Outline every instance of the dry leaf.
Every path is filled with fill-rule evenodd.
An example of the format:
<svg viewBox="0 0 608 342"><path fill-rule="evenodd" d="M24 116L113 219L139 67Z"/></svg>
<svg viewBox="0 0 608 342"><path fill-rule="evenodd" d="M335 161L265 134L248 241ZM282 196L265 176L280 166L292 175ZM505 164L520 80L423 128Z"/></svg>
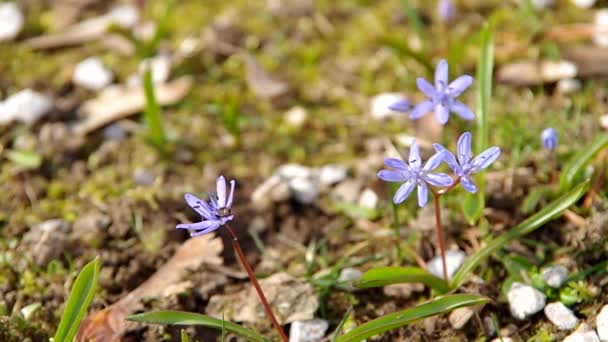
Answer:
<svg viewBox="0 0 608 342"><path fill-rule="evenodd" d="M534 61L526 60L528 61L520 61L504 65L499 68L497 72L497 78L499 82L523 86L537 85L545 83L556 82L562 79L573 78L578 75L578 70L577 65L567 60L553 61L548 60Z"/></svg>
<svg viewBox="0 0 608 342"><path fill-rule="evenodd" d="M184 283L180 282L186 271L197 268L203 263L215 265L219 265L223 262L220 254L223 249L222 239L213 235L202 235L188 240L180 247L172 258L147 280L134 290L129 293L117 302L98 312L90 314L83 320L77 335L77 341L97 342L114 341L119 341L122 334L128 330L129 326L134 324L124 319L142 307L140 300L146 297L162 297L169 288L183 287Z"/></svg>
<svg viewBox="0 0 608 342"><path fill-rule="evenodd" d="M563 57L573 62L577 66L580 76L584 77L601 76L608 76L608 49L594 46L592 45L587 45L585 46L580 46L563 49L562 54Z"/></svg>
<svg viewBox="0 0 608 342"><path fill-rule="evenodd" d="M143 88L139 87L133 88L129 88L121 86L118 90L115 88L110 91L105 91L96 98L88 101L83 104L83 112L88 116L72 127L74 133L81 135L85 135L112 122L122 119L138 112L142 111L145 106L145 97ZM170 105L179 101L187 94L191 87L192 82L189 77L183 77L174 81L155 86L155 93L157 100L160 105Z"/></svg>
<svg viewBox="0 0 608 342"><path fill-rule="evenodd" d="M244 60L246 68L246 78L249 89L257 96L261 98L267 98L271 99L283 95L289 91L289 86L284 82L278 80L268 73L257 61L251 54L241 51L239 54Z"/></svg>

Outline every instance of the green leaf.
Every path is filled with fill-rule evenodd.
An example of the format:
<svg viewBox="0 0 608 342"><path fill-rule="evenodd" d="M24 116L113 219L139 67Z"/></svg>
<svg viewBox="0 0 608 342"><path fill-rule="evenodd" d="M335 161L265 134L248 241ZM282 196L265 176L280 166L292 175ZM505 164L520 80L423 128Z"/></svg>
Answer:
<svg viewBox="0 0 608 342"><path fill-rule="evenodd" d="M371 220L373 220L379 216L378 210L358 205L358 204L343 202L339 202L335 204L336 209L343 213L345 215L351 218L356 219L361 218Z"/></svg>
<svg viewBox="0 0 608 342"><path fill-rule="evenodd" d="M480 218L483 212L485 204L485 199L482 191L479 191L475 194L466 193L464 201L462 203L462 208L465 218L470 225L474 225ZM478 181L478 184L484 183ZM484 178L480 177L479 178Z"/></svg>
<svg viewBox="0 0 608 342"><path fill-rule="evenodd" d="M6 157L11 161L21 167L25 169L38 169L42 163L42 159L41 155L36 152L32 151L18 150L8 150L6 153Z"/></svg>
<svg viewBox="0 0 608 342"><path fill-rule="evenodd" d="M387 285L401 283L422 283L440 293L444 293L448 292L450 288L444 280L433 275L421 268L415 267L380 267L371 269L364 273L360 280L354 285L358 288L369 288L385 286Z"/></svg>
<svg viewBox="0 0 608 342"><path fill-rule="evenodd" d="M603 149L608 147L608 133L605 133L598 136L592 143L581 150L578 154L574 155L562 169L559 181L559 185L560 193L567 191L572 187L577 179L582 173L587 165L591 162L595 155Z"/></svg>
<svg viewBox="0 0 608 342"><path fill-rule="evenodd" d="M552 194L552 188L548 186L539 186L532 189L524 199L521 205L521 209L523 213L528 214L532 212L543 198L548 196Z"/></svg>
<svg viewBox="0 0 608 342"><path fill-rule="evenodd" d="M187 332L183 329L181 331L181 342L190 342L189 336L188 336Z"/></svg>
<svg viewBox="0 0 608 342"><path fill-rule="evenodd" d="M483 304L489 302L488 298L467 294L456 294L437 298L428 302L406 310L382 316L359 326L337 339L337 342L357 342L365 339L403 326L418 320L436 315L442 314L461 307Z"/></svg>
<svg viewBox="0 0 608 342"><path fill-rule="evenodd" d="M405 13L407 17L408 21L413 27L420 41L424 44L425 40L423 35L424 33L424 26L422 21L420 17L412 6L410 0L402 0L402 5Z"/></svg>
<svg viewBox="0 0 608 342"><path fill-rule="evenodd" d="M353 309L352 305L347 311L346 313L336 328L332 336L330 341L332 342L336 342L339 336L339 335L342 331L344 324L346 323L350 316L353 310Z"/></svg>
<svg viewBox="0 0 608 342"><path fill-rule="evenodd" d="M589 185L589 181L585 181L566 194L562 196L546 206L536 214L530 217L511 230L488 242L487 245L472 256L462 265L453 277L450 283L452 289L458 288L464 281L469 273L471 272L491 255L513 240L529 234L550 220L554 218L574 203L587 192Z"/></svg>
<svg viewBox="0 0 608 342"><path fill-rule="evenodd" d="M97 257L90 262L81 270L76 279L72 288L63 313L56 333L52 341L72 341L80 325L80 323L86 313L88 307L93 298L97 284L97 281L100 268L100 259Z"/></svg>
<svg viewBox="0 0 608 342"><path fill-rule="evenodd" d="M150 67L147 67L143 75L143 84L146 102L144 110L144 115L147 123L149 138L153 145L163 152L166 146L166 138L163 126L162 112L157 100L154 90L154 86L152 78L152 73Z"/></svg>
<svg viewBox="0 0 608 342"><path fill-rule="evenodd" d="M173 311L157 311L153 312L150 312L138 314L127 317L127 320L151 324L164 324L187 325L200 325L221 330L223 326L225 330L243 337L250 341L269 342L270 340L260 335L254 331L240 326L231 322L196 313Z"/></svg>

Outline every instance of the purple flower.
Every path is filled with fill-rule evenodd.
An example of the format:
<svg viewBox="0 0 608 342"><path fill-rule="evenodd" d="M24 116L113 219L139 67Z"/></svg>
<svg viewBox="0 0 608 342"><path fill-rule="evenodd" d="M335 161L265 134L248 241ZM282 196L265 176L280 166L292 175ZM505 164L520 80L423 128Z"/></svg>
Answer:
<svg viewBox="0 0 608 342"><path fill-rule="evenodd" d="M541 141L543 146L550 151L553 151L557 146L559 138L559 134L558 133L555 129L551 128L546 128L548 129L543 130L541 134Z"/></svg>
<svg viewBox="0 0 608 342"><path fill-rule="evenodd" d="M419 147L414 139L410 148L409 161L407 164L402 160L394 158L385 158L384 164L393 168L396 170L382 170L378 173L378 177L383 180L389 182L404 182L395 193L393 201L396 204L403 202L410 194L417 184L418 205L422 207L427 204L428 196L428 190L427 183L436 186L448 186L452 184L453 180L448 174L442 173L432 173L430 172L438 167L444 158L444 152L439 152L434 155L422 166Z"/></svg>
<svg viewBox="0 0 608 342"><path fill-rule="evenodd" d="M437 8L437 12L441 20L445 22L447 22L454 18L456 10L454 5L451 0L439 0L439 2Z"/></svg>
<svg viewBox="0 0 608 342"><path fill-rule="evenodd" d="M202 216L202 221L190 224L178 224L175 228L182 229L186 229L190 231L190 236L196 236L212 232L218 229L223 225L232 220L231 207L233 200L233 196L235 184L234 180L230 180L230 193L226 198L226 182L224 176L219 176L216 181L216 188L217 194L209 193L209 201L206 202L189 193L185 194L186 203L193 209Z"/></svg>
<svg viewBox="0 0 608 342"><path fill-rule="evenodd" d="M423 116L433 110L438 121L442 125L446 124L449 118L449 113L454 112L466 120L474 120L474 114L467 106L456 98L470 86L473 81L472 77L468 75L464 75L457 78L448 85L448 64L446 60L441 60L438 65L435 72L435 87L423 78L417 78L417 87L429 98L420 103L414 108L410 114L410 118L414 120ZM399 111L400 107L395 107L391 106L388 108Z"/></svg>
<svg viewBox="0 0 608 342"><path fill-rule="evenodd" d="M459 137L457 145L457 158L449 151L439 144L434 144L434 147L437 152L444 152L444 160L454 172L456 176L460 177L460 181L465 190L471 193L475 193L477 188L470 176L475 173L479 172L487 167L498 158L501 152L499 147L491 147L477 156L473 158L471 148L471 132L465 132Z"/></svg>

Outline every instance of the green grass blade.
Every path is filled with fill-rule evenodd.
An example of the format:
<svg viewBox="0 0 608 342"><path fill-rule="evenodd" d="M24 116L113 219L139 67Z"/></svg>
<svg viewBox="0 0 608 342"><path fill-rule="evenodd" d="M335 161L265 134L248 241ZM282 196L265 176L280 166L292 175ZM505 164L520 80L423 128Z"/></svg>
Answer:
<svg viewBox="0 0 608 342"><path fill-rule="evenodd" d="M188 336L187 332L183 329L181 331L181 342L190 342L189 336Z"/></svg>
<svg viewBox="0 0 608 342"><path fill-rule="evenodd" d="M333 334L332 335L330 342L336 342L338 338L340 333L341 333L345 323L346 323L350 316L353 310L353 309L352 305L347 311L346 313L336 328Z"/></svg>
<svg viewBox="0 0 608 342"><path fill-rule="evenodd" d="M428 302L406 310L386 315L373 320L357 327L337 339L337 342L357 342L365 339L403 326L418 320L432 316L442 314L461 307L483 304L489 302L489 298L466 294L456 294L437 298Z"/></svg>
<svg viewBox="0 0 608 342"><path fill-rule="evenodd" d="M418 15L415 9L413 8L410 0L402 0L402 6L409 22L412 26L418 37L423 44L425 42L423 34L424 34L424 27L423 23L421 19Z"/></svg>
<svg viewBox="0 0 608 342"><path fill-rule="evenodd" d="M546 206L536 214L530 217L511 230L494 239L489 241L487 245L472 256L462 265L453 277L450 283L452 289L458 288L464 281L469 273L471 272L491 255L513 240L525 236L541 226L548 221L554 218L574 203L587 192L589 185L589 181L585 181L566 194L562 196Z"/></svg>
<svg viewBox="0 0 608 342"><path fill-rule="evenodd" d="M144 113L148 127L149 138L153 145L160 149L162 151L164 151L166 143L166 138L163 126L162 112L155 95L152 74L150 68L147 68L143 76L143 83L146 102L144 110Z"/></svg>
<svg viewBox="0 0 608 342"><path fill-rule="evenodd" d="M88 307L93 298L97 284L97 281L100 268L100 259L97 257L82 268L73 285L53 341L72 341L80 325L80 323L86 313Z"/></svg>
<svg viewBox="0 0 608 342"><path fill-rule="evenodd" d="M227 321L200 314L187 312L173 311L156 311L154 312L150 312L138 314L127 317L127 320L151 324L163 324L186 325L200 325L221 330L223 326L226 331L236 334L245 338L249 341L253 341L266 342L270 341L256 332Z"/></svg>
<svg viewBox="0 0 608 342"><path fill-rule="evenodd" d="M563 193L571 188L578 177L583 172L585 168L592 160L597 153L608 147L608 133L605 133L598 136L593 142L570 159L568 163L562 169L559 181L559 185L560 193Z"/></svg>
<svg viewBox="0 0 608 342"><path fill-rule="evenodd" d="M371 269L364 273L355 286L360 289L378 287L400 283L422 283L440 293L444 293L448 292L450 288L444 280L433 275L423 269L416 267L380 267Z"/></svg>

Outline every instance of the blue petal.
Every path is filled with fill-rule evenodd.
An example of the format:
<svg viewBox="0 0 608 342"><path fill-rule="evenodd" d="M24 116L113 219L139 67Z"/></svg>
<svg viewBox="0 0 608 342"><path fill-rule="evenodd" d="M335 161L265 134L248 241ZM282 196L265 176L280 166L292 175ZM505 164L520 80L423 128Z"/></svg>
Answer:
<svg viewBox="0 0 608 342"><path fill-rule="evenodd" d="M410 178L408 174L402 171L397 171L381 170L378 174L378 178L379 178L384 181L391 182L403 182L409 179Z"/></svg>
<svg viewBox="0 0 608 342"><path fill-rule="evenodd" d="M399 204L403 202L411 193L414 188L415 184L416 183L412 180L408 180L406 183L402 184L396 192L393 198L393 202L396 204Z"/></svg>
<svg viewBox="0 0 608 342"><path fill-rule="evenodd" d="M439 152L443 151L444 152L443 159L448 165L455 173L462 169L461 168L457 161L455 157L451 152L441 145L436 143L433 145L436 151Z"/></svg>
<svg viewBox="0 0 608 342"><path fill-rule="evenodd" d="M410 151L408 161L410 167L414 169L416 169L420 168L421 164L420 149L415 139L414 139L410 147Z"/></svg>
<svg viewBox="0 0 608 342"><path fill-rule="evenodd" d="M233 200L233 197L235 185L235 181L233 180L231 180L230 183L230 191L229 196L227 200L226 206L227 208L231 208Z"/></svg>
<svg viewBox="0 0 608 342"><path fill-rule="evenodd" d="M434 98L436 95L436 91L434 87L427 81L423 78L417 78L416 82L417 84L418 89L423 92L426 96L430 98Z"/></svg>
<svg viewBox="0 0 608 342"><path fill-rule="evenodd" d="M189 206L200 214L204 218L209 218L211 215L205 202L193 195L187 192L184 196L185 200L188 205Z"/></svg>
<svg viewBox="0 0 608 342"><path fill-rule="evenodd" d="M391 110L401 112L405 112L409 111L412 107L411 103L409 101L405 100L400 100L391 104L388 108Z"/></svg>
<svg viewBox="0 0 608 342"><path fill-rule="evenodd" d="M226 184L225 179L223 176L219 176L216 181L216 187L218 202L219 207L221 208L226 206Z"/></svg>
<svg viewBox="0 0 608 342"><path fill-rule="evenodd" d="M464 119L469 121L473 120L475 116L473 112L463 103L455 99L451 106L451 110Z"/></svg>
<svg viewBox="0 0 608 342"><path fill-rule="evenodd" d="M422 170L427 171L431 171L437 168L440 164L445 159L444 155L446 154L446 151L438 151L440 152L436 152L433 156L429 158L422 168Z"/></svg>
<svg viewBox="0 0 608 342"><path fill-rule="evenodd" d="M471 172L478 172L483 169L487 167L497 159L500 155L501 151L499 147L494 146L486 150L474 158L471 162Z"/></svg>
<svg viewBox="0 0 608 342"><path fill-rule="evenodd" d="M424 207L426 204L428 200L428 189L427 185L423 182L419 182L418 184L417 191L418 203L419 207Z"/></svg>
<svg viewBox="0 0 608 342"><path fill-rule="evenodd" d="M441 60L438 64L435 73L435 87L437 91L446 87L448 82L448 64L446 60Z"/></svg>
<svg viewBox="0 0 608 342"><path fill-rule="evenodd" d="M452 185L453 181L452 176L451 178L448 174L442 173L427 173L422 176L423 179L430 184L436 186L446 187Z"/></svg>
<svg viewBox="0 0 608 342"><path fill-rule="evenodd" d="M427 100L422 102L415 107L410 114L410 119L415 120L423 116L429 112L430 112L432 107L433 107L433 103L431 100Z"/></svg>
<svg viewBox="0 0 608 342"><path fill-rule="evenodd" d="M462 185L465 190L471 193L476 193L477 191L476 185L474 183L471 178L467 176L463 176L460 181Z"/></svg>
<svg viewBox="0 0 608 342"><path fill-rule="evenodd" d="M541 140L543 147L544 147L549 150L554 150L557 146L559 138L558 132L554 129L552 128L548 128L544 130L543 130L541 134Z"/></svg>
<svg viewBox="0 0 608 342"><path fill-rule="evenodd" d="M206 220L204 221L187 224L179 224L175 227L178 229L197 230L201 230L209 228L222 223L216 220Z"/></svg>
<svg viewBox="0 0 608 342"><path fill-rule="evenodd" d="M190 236L192 237L201 235L213 232L214 231L215 231L221 227L221 223L217 223L219 224L215 225L203 230L190 232Z"/></svg>
<svg viewBox="0 0 608 342"><path fill-rule="evenodd" d="M445 125L447 122L449 118L449 109L445 106L440 103L435 106L435 115L437 120L441 125Z"/></svg>
<svg viewBox="0 0 608 342"><path fill-rule="evenodd" d="M410 172L410 168L403 160L395 158L385 158L384 160L384 164L390 167L394 168L398 170Z"/></svg>
<svg viewBox="0 0 608 342"><path fill-rule="evenodd" d="M472 154L471 149L471 132L464 132L459 138L457 144L457 157L459 162L462 167L469 162L471 158Z"/></svg>
<svg viewBox="0 0 608 342"><path fill-rule="evenodd" d="M463 92L472 84L473 80L474 79L470 76L468 75L464 75L457 78L449 84L447 91L452 97L457 97Z"/></svg>

